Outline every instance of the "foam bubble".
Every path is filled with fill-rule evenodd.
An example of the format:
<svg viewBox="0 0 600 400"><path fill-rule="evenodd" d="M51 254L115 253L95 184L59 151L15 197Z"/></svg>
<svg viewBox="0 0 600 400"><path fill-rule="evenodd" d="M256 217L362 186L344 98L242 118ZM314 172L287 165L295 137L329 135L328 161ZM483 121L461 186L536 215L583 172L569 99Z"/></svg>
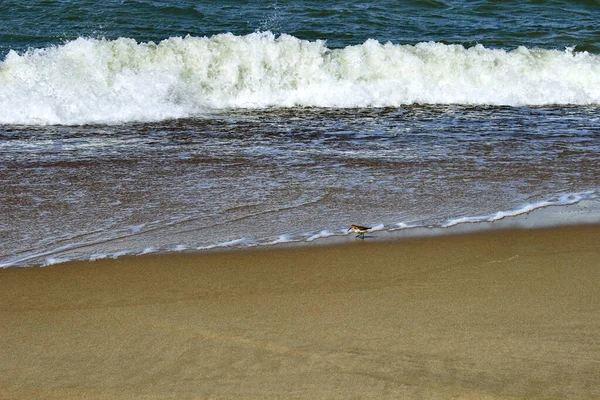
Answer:
<svg viewBox="0 0 600 400"><path fill-rule="evenodd" d="M321 230L320 232L307 236L309 237L305 240L309 242L310 242L320 238L325 238L334 235L335 233L328 230Z"/></svg>
<svg viewBox="0 0 600 400"><path fill-rule="evenodd" d="M162 251L182 251L194 248L189 245L183 244L168 248L147 247L142 250L138 249L126 249L113 253L94 253L88 256L79 256L67 257L64 253L68 254L74 250L95 244L105 242L105 238L94 241L84 241L61 246L55 248L31 252L0 261L0 268L6 268L14 266L33 265L51 265L68 261L86 259L92 261L107 258L116 258L126 255L156 253ZM524 204L520 207L511 210L499 211L487 215L467 216L449 219L445 224L431 226L416 224L397 223L393 226L386 227L383 223L372 227L371 231L394 231L407 228L430 227L449 227L464 223L493 222L504 218L518 216L544 207L573 205L583 200L598 199L597 191L586 191L573 193L564 193L548 200ZM258 241L246 238L235 239L199 247L195 247L196 250L206 250L220 248L253 247L293 242L310 242L323 238L334 236L343 236L348 234L347 229L334 229L330 230L325 229L315 233L309 232L302 234L282 234L272 241ZM131 235L135 235L130 226L125 229Z"/></svg>
<svg viewBox="0 0 600 400"><path fill-rule="evenodd" d="M414 228L419 226L417 225L409 224L402 222L400 222L395 224L396 226L397 227L391 230L396 230Z"/></svg>
<svg viewBox="0 0 600 400"><path fill-rule="evenodd" d="M293 241L293 240L291 236L292 235L282 234L276 239L270 242L266 243L268 245L273 245L281 243L288 243Z"/></svg>
<svg viewBox="0 0 600 400"><path fill-rule="evenodd" d="M132 250L121 250L123 251L116 252L110 255L110 257L114 259L124 256L132 254Z"/></svg>
<svg viewBox="0 0 600 400"><path fill-rule="evenodd" d="M67 262L72 260L69 258L50 257L46 257L45 260L45 262L41 265L44 266L48 266L52 265Z"/></svg>
<svg viewBox="0 0 600 400"><path fill-rule="evenodd" d="M138 43L132 39L103 40L80 38L60 46L30 50L23 54L10 51L0 66L0 124L62 124L117 123L131 121L151 121L200 115L210 110L234 107L248 108L306 106L329 107L398 106L415 103L438 104L521 105L569 104L600 104L600 56L586 52L518 48L514 50L489 49L479 45L469 48L432 42L407 45L382 44L374 40L341 49L328 49L323 41L306 41L287 35L276 36L269 32L241 36L222 34L211 37L173 37L157 43Z"/></svg>
<svg viewBox="0 0 600 400"><path fill-rule="evenodd" d="M142 231L142 229L147 225L145 224L140 224L138 225L133 225L128 227L128 229L130 229L132 233L138 233Z"/></svg>
<svg viewBox="0 0 600 400"><path fill-rule="evenodd" d="M207 250L216 248L229 247L233 247L241 245L246 245L244 246L251 247L255 245L248 239L244 238L239 238L241 239L236 239L229 241L214 244L206 246L198 247L195 249L200 250Z"/></svg>
<svg viewBox="0 0 600 400"><path fill-rule="evenodd" d="M449 227L463 223L492 222L508 217L512 217L531 212L537 209L551 206L570 205L575 204L583 200L596 198L596 195L594 191L587 191L585 192L561 194L557 199L537 202L523 205L522 207L513 210L501 211L489 215L477 216L469 216L450 219L449 221L442 225L442 227Z"/></svg>

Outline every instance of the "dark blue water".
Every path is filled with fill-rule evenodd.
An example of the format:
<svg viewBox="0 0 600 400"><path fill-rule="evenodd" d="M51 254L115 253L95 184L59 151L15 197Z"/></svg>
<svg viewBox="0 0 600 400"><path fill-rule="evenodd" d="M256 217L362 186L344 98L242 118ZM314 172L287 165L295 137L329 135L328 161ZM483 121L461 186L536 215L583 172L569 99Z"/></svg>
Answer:
<svg viewBox="0 0 600 400"><path fill-rule="evenodd" d="M326 40L329 47L338 48L361 43L370 38L383 42L389 41L399 44L413 44L425 41L432 41L470 46L479 43L487 47L511 49L521 46L557 49L574 46L580 51L600 52L600 2L592 0L582 1L439 1L433 0L411 1L348 1L344 2L304 1L281 2L275 1L121 1L26 1L4 0L0 5L0 55L5 55L8 50L22 51L30 47L36 48L57 45L81 37L116 39L120 37L133 38L140 42L158 41L175 36L208 36L228 32L239 35L268 30L276 34L286 33L305 40Z"/></svg>
<svg viewBox="0 0 600 400"><path fill-rule="evenodd" d="M283 242L309 242L332 235L343 235L351 223L375 226L379 230L394 230L414 226L446 226L461 222L491 220L553 205L559 207L598 197L600 170L600 4L595 1L482 1L346 2L342 5L315 1L280 2L54 1L9 2L0 4L0 266L48 264L70 259L90 259L140 253L271 245Z"/></svg>

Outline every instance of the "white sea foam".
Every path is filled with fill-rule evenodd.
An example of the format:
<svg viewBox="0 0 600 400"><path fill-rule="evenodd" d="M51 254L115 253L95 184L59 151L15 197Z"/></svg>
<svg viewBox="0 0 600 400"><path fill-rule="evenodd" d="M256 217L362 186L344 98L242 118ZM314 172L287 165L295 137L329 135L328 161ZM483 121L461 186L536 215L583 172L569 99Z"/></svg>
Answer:
<svg viewBox="0 0 600 400"><path fill-rule="evenodd" d="M275 240L262 242L246 238L235 239L203 246L193 247L189 245L182 244L167 248L148 247L141 250L126 249L112 253L94 253L86 257L67 257L63 254L96 243L101 243L105 240L99 240L95 242L79 242L37 252L33 251L27 254L17 256L0 261L0 268L29 265L51 265L68 261L86 259L92 261L107 258L116 258L126 255L157 253L162 251L173 252L193 249L200 250L206 250L224 248L254 247L284 243L299 242L310 242L323 238L334 236L343 236L349 233L344 229L324 229L318 232L311 232L298 235L282 234ZM586 191L575 193L566 193L549 200L526 204L513 210L499 211L488 215L468 216L449 219L446 223L436 226L400 223L387 227L383 224L379 224L372 227L371 231L395 231L408 228L447 227L465 223L493 222L508 217L513 217L547 207L558 206L569 206L584 200L598 199L597 191ZM136 234L128 228L132 235Z"/></svg>
<svg viewBox="0 0 600 400"><path fill-rule="evenodd" d="M158 43L138 43L132 39L103 40L80 38L60 46L31 50L23 54L10 51L0 66L0 124L62 124L115 123L131 121L152 121L198 115L210 110L234 107L252 108L302 106L332 107L395 106L417 103L438 104L486 104L493 105L600 104L600 55L566 50L546 50L521 47L511 51L484 48L481 44L470 48L431 42L408 45L383 44L374 40L341 49L328 49L323 41L310 42L287 35L276 36L268 32L239 36L224 34L209 37L170 38Z"/></svg>
<svg viewBox="0 0 600 400"><path fill-rule="evenodd" d="M408 224L403 222L395 223L396 227L389 230L398 230L405 229L414 228L418 227L418 225Z"/></svg>
<svg viewBox="0 0 600 400"><path fill-rule="evenodd" d="M133 225L128 227L131 231L133 233L138 233L142 231L142 229L147 225L145 224L141 224L137 225Z"/></svg>
<svg viewBox="0 0 600 400"><path fill-rule="evenodd" d="M67 258L47 257L42 265L43 266L48 266L61 263L67 262L71 260L72 259Z"/></svg>
<svg viewBox="0 0 600 400"><path fill-rule="evenodd" d="M90 261L94 261L98 260L105 259L109 256L105 254L92 254L89 259Z"/></svg>
<svg viewBox="0 0 600 400"><path fill-rule="evenodd" d="M244 245L244 246L251 247L255 245L250 240L245 238L240 238L242 239L236 239L229 241L214 244L206 246L197 247L196 250L206 250L218 248L228 247L232 247Z"/></svg>
<svg viewBox="0 0 600 400"><path fill-rule="evenodd" d="M320 232L313 234L307 234L307 236L306 241L310 242L316 240L316 239L325 238L331 236L336 235L336 233L328 230L321 230Z"/></svg>
<svg viewBox="0 0 600 400"><path fill-rule="evenodd" d="M157 252L157 249L154 247L147 247L149 248L145 248L140 254L145 255L143 254L148 254L152 253Z"/></svg>
<svg viewBox="0 0 600 400"><path fill-rule="evenodd" d="M123 250L114 253L109 256L114 259L127 255L129 255L133 254L133 251L131 250Z"/></svg>
<svg viewBox="0 0 600 400"><path fill-rule="evenodd" d="M283 234L282 234L276 239L270 242L266 243L268 245L273 245L281 243L287 243L295 241L292 237L291 235Z"/></svg>
<svg viewBox="0 0 600 400"><path fill-rule="evenodd" d="M501 211L489 215L475 216L470 216L451 219L441 226L445 227L449 227L463 223L492 222L508 217L512 217L531 212L537 209L553 206L570 205L575 204L586 199L593 199L597 197L594 191L589 191L585 192L564 194L555 199L526 204L519 208L513 210Z"/></svg>

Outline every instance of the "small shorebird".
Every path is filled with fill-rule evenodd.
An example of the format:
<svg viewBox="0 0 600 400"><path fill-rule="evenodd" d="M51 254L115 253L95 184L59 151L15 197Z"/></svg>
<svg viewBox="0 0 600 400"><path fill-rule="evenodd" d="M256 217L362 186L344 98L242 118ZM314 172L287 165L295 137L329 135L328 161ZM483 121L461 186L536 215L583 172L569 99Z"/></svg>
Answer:
<svg viewBox="0 0 600 400"><path fill-rule="evenodd" d="M360 237L362 239L364 239L364 234L370 229L372 229L370 227L366 227L352 224L348 230L348 231L352 230L353 232L357 234L356 238Z"/></svg>

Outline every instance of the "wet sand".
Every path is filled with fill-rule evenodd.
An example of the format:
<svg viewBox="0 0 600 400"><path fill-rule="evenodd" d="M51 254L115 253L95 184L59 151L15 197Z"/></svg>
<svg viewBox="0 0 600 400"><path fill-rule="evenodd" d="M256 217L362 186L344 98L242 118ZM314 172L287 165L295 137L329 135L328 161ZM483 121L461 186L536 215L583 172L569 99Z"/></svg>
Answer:
<svg viewBox="0 0 600 400"><path fill-rule="evenodd" d="M461 398L468 399L600 398L600 225L529 230L506 230L381 242L375 238L344 245L202 254L155 255L63 264L42 268L13 268L0 271L0 399L150 399L249 398Z"/></svg>

